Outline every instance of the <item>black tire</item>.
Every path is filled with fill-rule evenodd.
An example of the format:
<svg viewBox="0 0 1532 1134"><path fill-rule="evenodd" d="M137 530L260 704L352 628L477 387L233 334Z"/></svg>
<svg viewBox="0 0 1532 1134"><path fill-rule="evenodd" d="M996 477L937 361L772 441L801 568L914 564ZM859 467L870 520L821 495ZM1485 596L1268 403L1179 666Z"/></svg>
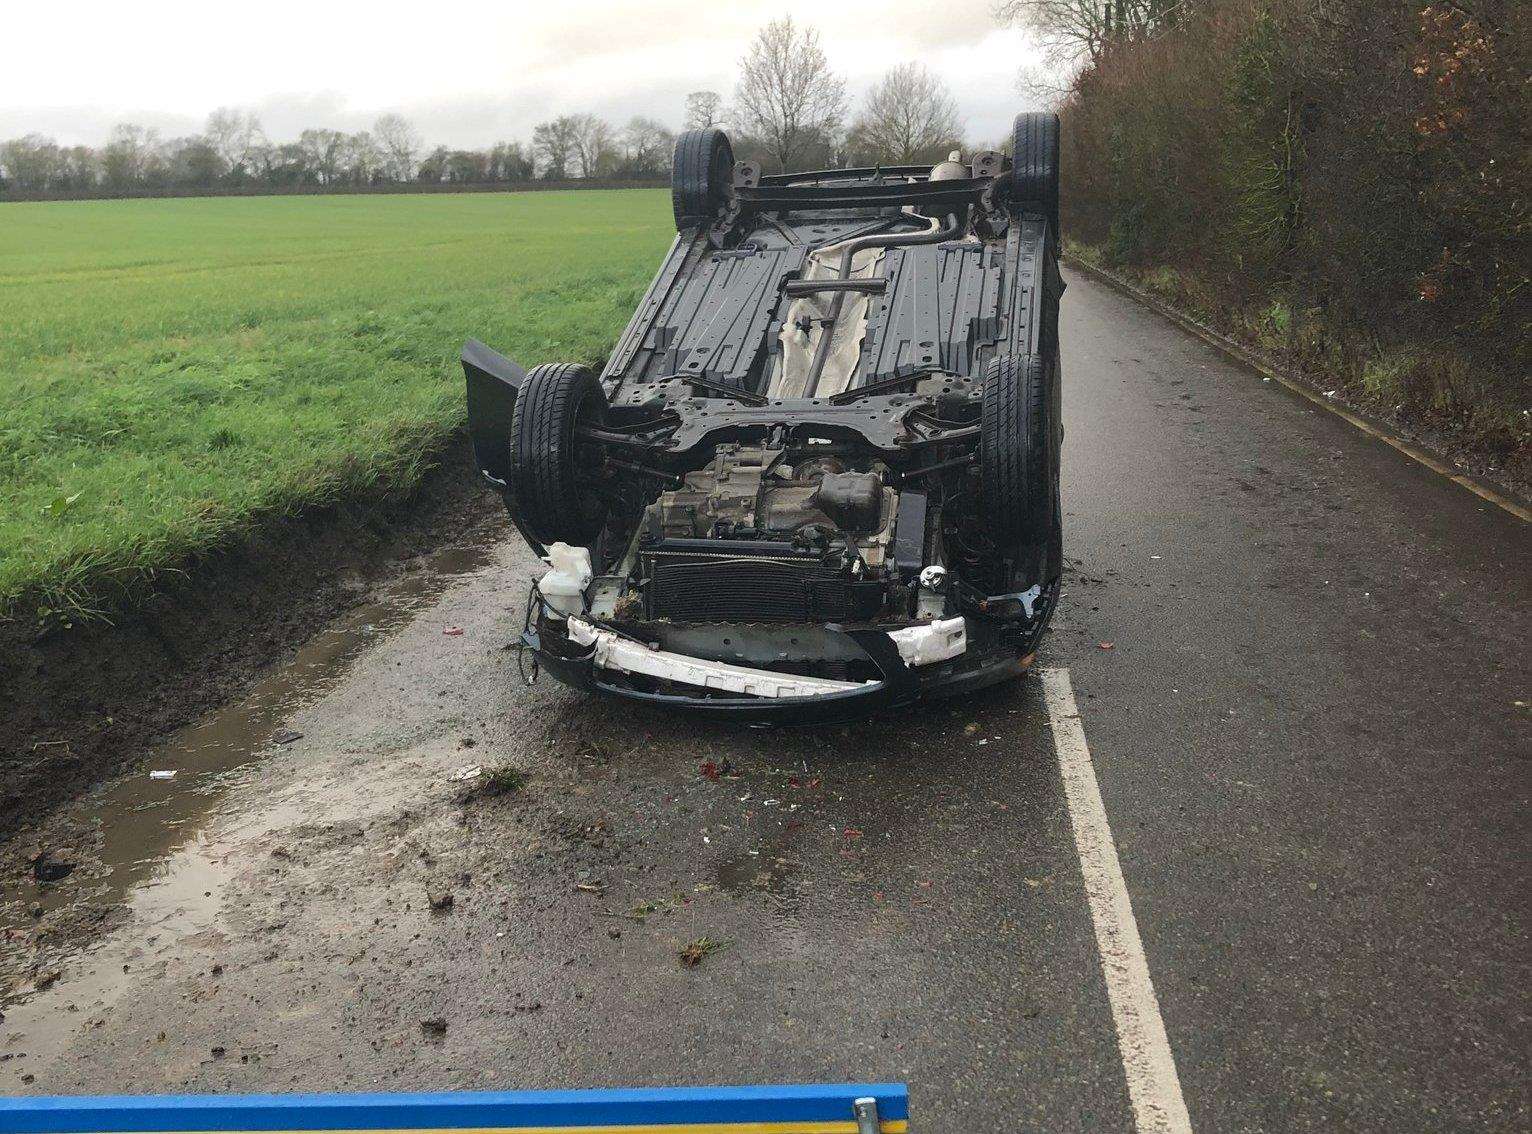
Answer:
<svg viewBox="0 0 1532 1134"><path fill-rule="evenodd" d="M983 391L980 440L981 512L986 532L1002 552L1010 558L1022 542L1034 548L1043 548L1055 524L1055 427L1047 361L1036 356L1003 356L992 360L986 369Z"/></svg>
<svg viewBox="0 0 1532 1134"><path fill-rule="evenodd" d="M711 223L727 199L732 182L734 159L732 148L726 135L715 127L683 131L677 140L673 154L672 199L677 231Z"/></svg>
<svg viewBox="0 0 1532 1134"><path fill-rule="evenodd" d="M560 541L579 546L589 546L604 525L606 501L580 485L575 429L579 423L600 425L605 419L605 395L595 376L586 367L570 364L543 364L531 369L520 389L513 409L510 445L510 465L506 496L513 521L530 541L544 545Z"/></svg>
<svg viewBox="0 0 1532 1134"><path fill-rule="evenodd" d="M1059 218L1060 122L1057 114L1048 112L1018 114L1014 124L1011 187L1012 202L1019 207L1029 207L1045 213L1057 237Z"/></svg>

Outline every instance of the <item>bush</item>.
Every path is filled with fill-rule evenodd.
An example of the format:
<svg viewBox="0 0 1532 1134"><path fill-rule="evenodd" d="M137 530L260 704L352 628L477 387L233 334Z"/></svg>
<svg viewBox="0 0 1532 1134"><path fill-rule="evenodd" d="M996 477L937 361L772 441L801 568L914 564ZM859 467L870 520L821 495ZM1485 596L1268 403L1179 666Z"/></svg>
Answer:
<svg viewBox="0 0 1532 1134"><path fill-rule="evenodd" d="M1175 267L1184 291L1217 296L1226 324L1260 329L1257 338L1338 367L1359 393L1403 402L1408 412L1449 422L1499 460L1527 461L1527 373L1532 367L1532 289L1529 283L1528 192L1532 185L1527 45L1532 39L1532 6L1497 0L1474 6L1379 4L1372 0L1237 0L1184 6L1179 23L1107 44L1081 74L1065 104L1065 225L1074 240L1099 247L1107 262L1133 271Z"/></svg>

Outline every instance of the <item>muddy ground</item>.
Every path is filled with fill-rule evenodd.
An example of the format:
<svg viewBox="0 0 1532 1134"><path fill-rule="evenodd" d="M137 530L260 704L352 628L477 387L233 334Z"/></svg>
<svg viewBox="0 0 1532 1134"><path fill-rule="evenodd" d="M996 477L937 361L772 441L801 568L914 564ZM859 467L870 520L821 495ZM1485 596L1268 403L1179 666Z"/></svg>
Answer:
<svg viewBox="0 0 1532 1134"><path fill-rule="evenodd" d="M142 756L143 749L247 688L262 669L280 662L333 617L365 600L371 587L496 516L496 503L475 484L467 440L457 440L413 491L386 492L264 524L238 544L202 561L166 570L150 596L136 595L98 621L40 626L23 608L0 628L0 833L33 821L66 797Z"/></svg>

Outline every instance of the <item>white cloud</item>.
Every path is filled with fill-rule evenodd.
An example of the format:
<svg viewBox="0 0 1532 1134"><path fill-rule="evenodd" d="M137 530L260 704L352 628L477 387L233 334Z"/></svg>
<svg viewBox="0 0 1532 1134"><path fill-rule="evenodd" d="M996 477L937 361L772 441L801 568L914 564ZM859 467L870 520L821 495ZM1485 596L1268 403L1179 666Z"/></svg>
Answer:
<svg viewBox="0 0 1532 1134"><path fill-rule="evenodd" d="M213 108L228 105L256 108L273 138L288 138L307 125L357 130L387 109L411 116L429 141L481 146L499 138L526 138L537 121L559 113L589 110L617 121L642 113L679 125L688 90L732 91L736 63L757 27L785 12L820 30L827 54L857 98L889 65L918 58L951 83L974 140L998 140L1022 101L1016 93L1017 70L1039 57L1021 32L995 27L990 0L888 0L830 5L799 0L722 4L706 0L655 0L644 5L607 0L569 0L565 5L446 0L427 5L280 0L252 6L183 0L145 0L140 4L80 0L67 4L17 6L7 14L8 61L0 73L0 138L37 130L68 144L100 142L115 121L153 125L166 135L194 132Z"/></svg>

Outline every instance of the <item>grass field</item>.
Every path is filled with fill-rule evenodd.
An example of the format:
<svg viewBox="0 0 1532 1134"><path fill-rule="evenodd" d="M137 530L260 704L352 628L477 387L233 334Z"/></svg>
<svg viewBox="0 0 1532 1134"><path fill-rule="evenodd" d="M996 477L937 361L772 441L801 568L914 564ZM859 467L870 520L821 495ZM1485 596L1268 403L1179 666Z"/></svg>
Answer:
<svg viewBox="0 0 1532 1134"><path fill-rule="evenodd" d="M631 313L673 234L667 194L659 190L435 196L290 197L0 204L0 592L0 614L78 617L168 566L215 545L259 518L287 514L380 482L406 484L464 416L458 350L465 337L478 337L527 365L549 360L600 362Z"/></svg>

